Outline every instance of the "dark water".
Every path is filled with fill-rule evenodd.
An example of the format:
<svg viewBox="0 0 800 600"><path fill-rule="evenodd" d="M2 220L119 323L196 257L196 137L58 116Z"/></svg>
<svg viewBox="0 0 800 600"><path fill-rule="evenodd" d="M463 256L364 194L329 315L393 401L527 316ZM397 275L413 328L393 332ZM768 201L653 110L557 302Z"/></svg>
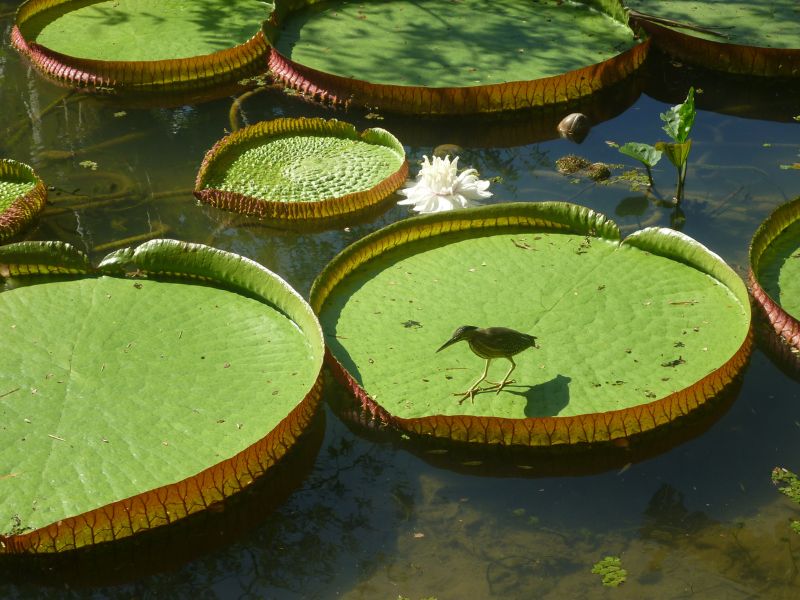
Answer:
<svg viewBox="0 0 800 600"><path fill-rule="evenodd" d="M639 462L603 470L588 464L571 464L574 475L541 476L547 468L518 470L458 463L401 441L355 435L326 407L315 434L305 441L284 475L207 522L110 556L82 558L69 566L45 564L36 573L1 564L0 598L54 597L141 598L439 598L793 598L800 595L800 537L789 530L789 519L800 518L800 509L777 492L769 477L775 465L800 471L800 387L757 348L737 393L704 433ZM441 142L463 145L462 164L476 166L484 178L499 177L491 201L567 200L587 205L616 219L626 233L644 226L676 223L673 212L621 183L602 185L560 176L553 161L568 152L630 168L635 165L605 143L664 139L657 114L683 99L690 84L701 88L681 227L744 273L748 243L759 222L777 205L800 194L800 172L778 168L800 160L799 85L720 78L663 60L652 60L635 80L598 104L582 107L600 121L580 146L551 137L558 113L529 114L493 122L480 119L432 122L416 119L368 120L361 111L342 112L309 104L275 90L253 96L243 106L246 123L281 116L327 116L349 120L361 128L377 125L390 129L405 143L414 174L417 161ZM228 130L231 98L167 109L123 107L65 91L46 82L7 46L14 3L0 0L0 154L31 164L54 190L45 214L23 238L65 240L99 258L128 238L169 237L214 245L260 261L306 294L316 274L341 248L369 232L410 214L395 206L370 221L319 233L291 233L244 222L230 214L196 204L190 192L203 153ZM618 589L603 588L591 565L607 555L621 556L628 582ZM654 173L659 193L669 198L675 182L665 158ZM293 487L272 510L272 487ZM98 163L96 172L79 165L85 159Z"/></svg>

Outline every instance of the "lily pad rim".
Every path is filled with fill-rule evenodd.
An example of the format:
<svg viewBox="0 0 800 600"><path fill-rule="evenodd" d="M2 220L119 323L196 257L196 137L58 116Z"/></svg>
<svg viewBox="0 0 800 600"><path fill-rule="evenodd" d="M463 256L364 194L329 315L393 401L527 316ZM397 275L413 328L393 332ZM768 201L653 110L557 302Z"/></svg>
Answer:
<svg viewBox="0 0 800 600"><path fill-rule="evenodd" d="M628 408L569 416L510 418L506 417L432 414L424 417L404 418L392 414L375 401L326 346L326 361L338 379L352 394L359 409L371 419L408 433L448 438L461 442L513 445L548 446L585 443L612 442L656 429L662 424L655 423L655 415L668 415L669 422L686 415L718 395L735 379L749 358L754 336L749 300L744 282L720 257L684 234L667 228L650 227L638 231L623 240L614 238L613 231L620 232L615 223L600 213L566 202L514 202L467 209L453 213L439 213L414 217L394 223L365 237L344 249L319 274L311 287L310 302L317 314L321 314L326 300L337 284L352 271L382 252L419 239L404 234L410 229L421 229L427 226L432 230L438 225L449 220L475 223L475 229L520 225L509 222L515 212L575 209L589 220L596 218L605 226L612 228L609 236L595 235L623 244L630 238L638 245L647 244L649 237L660 234L691 242L693 248L722 269L731 285L721 281L701 265L687 261L687 265L707 273L729 289L738 299L746 316L747 328L738 350L724 363L692 385L657 399ZM596 435L599 421L609 426L609 437L585 439L579 434L575 440L570 439L573 432ZM466 438L439 435L430 428L434 420L433 428L451 430L452 424L467 430ZM434 231L430 236L474 228L467 224L463 227ZM498 212L497 223L483 224L480 218ZM688 407L689 398L693 400L694 406ZM589 235L584 226L581 235ZM700 394L700 401L694 398L694 394ZM377 248L377 253L370 253L371 248ZM541 443L542 438L548 438L549 442ZM610 433L613 424L616 433Z"/></svg>
<svg viewBox="0 0 800 600"><path fill-rule="evenodd" d="M12 46L19 52L29 58L34 65L46 75L63 84L94 90L104 89L115 90L122 89L152 92L161 91L179 91L187 88L202 89L219 85L228 79L236 78L267 57L269 46L261 28L254 26L254 33L248 40L225 49L191 57L151 60L117 61L77 57L62 53L27 39L23 33L21 26L27 19L56 5L69 3L74 0L24 0L16 10L10 38ZM218 72L214 67L223 67Z"/></svg>
<svg viewBox="0 0 800 600"><path fill-rule="evenodd" d="M44 208L47 198L47 189L43 181L31 166L23 162L8 158L0 158L0 171L9 171L19 178L21 174L34 186L26 192L16 197L4 210L0 210L0 242L16 234L35 218L38 213Z"/></svg>
<svg viewBox="0 0 800 600"><path fill-rule="evenodd" d="M771 296L761 284L758 278L758 271L762 255L772 242L780 236L786 228L800 220L800 195L794 199L780 205L774 209L758 227L750 243L748 254L749 263L748 274L748 280L752 296L759 307L762 314L770 324L775 334L788 344L800 350L800 320L787 312L776 299Z"/></svg>
<svg viewBox="0 0 800 600"><path fill-rule="evenodd" d="M198 492L205 503L203 492L221 493L224 497L242 490L280 459L302 433L311 421L321 397L324 341L319 321L305 300L279 276L255 261L244 256L200 244L168 239L154 239L139 245L110 253L93 268L84 252L65 242L22 242L0 246L0 264L3 268L3 278L29 276L39 278L67 273L76 278L102 276L126 278L131 272L120 270L121 265L138 266L137 274L167 276L171 279L185 278L193 283L198 281L221 285L222 289L235 292L236 288L259 295L257 291L239 286L223 271L221 279L215 281L192 272L148 270L142 261L172 250L191 257L202 267L202 258L211 254L225 261L240 261L249 276L265 276L299 313L285 313L301 330L312 349L313 381L303 397L274 428L258 440L235 454L183 479L136 494L18 535L0 536L0 554L27 554L61 552L129 536L170 523L200 511L223 498L214 498L201 509L183 505L185 514L174 512L175 494L181 502L184 494ZM23 255L37 249L54 260L63 252L64 264L61 268L56 264L36 264L34 269L23 261L12 263L6 259L19 250ZM282 310L282 304L261 295L262 300L276 310ZM106 539L94 540L94 528L105 532Z"/></svg>
<svg viewBox="0 0 800 600"><path fill-rule="evenodd" d="M628 77L637 70L646 59L651 43L649 35L646 39L635 38L632 47L605 60L559 74L541 78L471 86L406 86L398 84L373 83L364 79L340 76L296 62L279 52L273 44L283 18L294 10L301 9L308 4L287 6L279 0L275 0L273 11L262 24L262 30L269 45L268 60L269 68L284 85L314 100L349 106L355 96L363 94L364 105L401 113L416 114L475 114L516 110L566 103L612 86ZM620 3L618 15L602 10L604 14L631 29L626 13ZM604 81L595 88L592 83L597 79L609 79L606 69L617 71L608 81ZM436 109L416 110L413 105L424 101ZM578 95L567 93L571 85L577 85ZM595 77L597 70L601 71L601 77ZM589 89L583 88L588 80ZM543 98L536 100L538 94Z"/></svg>
<svg viewBox="0 0 800 600"><path fill-rule="evenodd" d="M279 117L247 125L219 139L206 153L196 176L193 193L199 200L214 205L238 205L245 204L255 208L244 213L254 215L276 221L323 221L366 209L380 203L403 185L407 178L409 166L403 145L390 131L377 127L368 128L358 133L356 126L351 123L334 118L328 119L321 117ZM214 163L237 151L237 146L249 143L258 138L263 138L267 144L269 139L289 134L305 134L320 136L332 136L355 140L388 148L397 154L399 166L393 173L368 189L355 191L338 197L334 196L318 200L298 202L282 202L278 200L266 200L238 192L222 190L205 186L208 174Z"/></svg>

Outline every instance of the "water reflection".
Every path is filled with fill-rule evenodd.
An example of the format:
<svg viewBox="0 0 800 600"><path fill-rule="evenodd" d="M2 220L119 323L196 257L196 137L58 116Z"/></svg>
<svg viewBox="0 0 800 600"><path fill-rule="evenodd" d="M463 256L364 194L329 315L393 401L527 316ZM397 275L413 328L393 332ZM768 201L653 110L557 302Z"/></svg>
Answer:
<svg viewBox="0 0 800 600"><path fill-rule="evenodd" d="M660 454L631 458L630 449L620 449L599 467L584 458L568 477L540 456L523 464L531 469L504 469L504 463L423 452L417 444L353 433L332 413L327 420L321 450L306 480L279 507L240 534L186 562L163 560L151 573L143 568L132 582L63 588L0 576L0 597L107 597L398 598L607 598L611 593L620 598L793 598L797 595L800 540L787 526L799 510L773 488L768 475L776 464L800 471L800 386L757 350L744 376L739 396L701 428L679 427ZM510 136L525 119L473 129L471 121L414 122L324 108L269 89L242 105L246 123L279 116L321 116L348 119L359 127L385 126L406 142L411 165L441 143L458 143L466 149L462 166L475 165L483 178L495 178L493 201L572 200L613 216L627 233L648 225L669 225L671 211L622 180L604 184L564 177L555 171L554 160L577 149L587 158L617 166L615 174L635 167L605 141L663 140L658 114L684 98L689 84L702 88L687 181L684 230L735 265L747 265L747 245L758 223L778 204L800 193L799 174L778 167L798 161L797 88L735 83L687 68L662 66L645 71L652 77L629 109L599 120L580 147L561 139ZM322 266L347 244L410 213L394 205L374 220L317 233L288 232L233 221L230 214L197 205L190 192L203 154L229 127L230 97L188 107L161 109L117 104L82 95L71 95L39 78L5 43L0 48L0 153L32 164L51 187L49 206L34 228L23 234L30 239L62 239L101 257L104 245L132 236L157 235L163 225L172 238L213 244L248 256L275 270L305 294ZM629 573L627 584L614 591L604 589L590 567L605 555L619 555ZM0 30L7 41L14 1L0 0ZM675 187L670 164L653 173L665 196ZM213 542L219 533L212 527L200 531ZM96 172L79 165L85 159L99 164ZM65 158L54 157L53 151L77 153Z"/></svg>

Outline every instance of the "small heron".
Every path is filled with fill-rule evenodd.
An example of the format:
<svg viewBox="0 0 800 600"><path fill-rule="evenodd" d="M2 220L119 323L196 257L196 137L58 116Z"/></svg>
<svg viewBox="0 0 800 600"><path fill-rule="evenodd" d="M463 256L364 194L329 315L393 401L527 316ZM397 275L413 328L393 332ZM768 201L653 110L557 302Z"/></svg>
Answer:
<svg viewBox="0 0 800 600"><path fill-rule="evenodd" d="M467 341L471 350L478 356L486 360L486 364L482 375L467 391L453 394L463 396L459 404L468 396L474 404L474 395L479 385L487 376L490 363L494 358L505 358L510 361L511 366L500 383L490 382L493 386L487 389L495 389L498 394L509 381L509 377L516 366L512 357L530 347L539 348L536 343L537 337L504 327L479 328L467 324L456 329L451 338L440 347L436 352L441 351L451 345L463 340Z"/></svg>

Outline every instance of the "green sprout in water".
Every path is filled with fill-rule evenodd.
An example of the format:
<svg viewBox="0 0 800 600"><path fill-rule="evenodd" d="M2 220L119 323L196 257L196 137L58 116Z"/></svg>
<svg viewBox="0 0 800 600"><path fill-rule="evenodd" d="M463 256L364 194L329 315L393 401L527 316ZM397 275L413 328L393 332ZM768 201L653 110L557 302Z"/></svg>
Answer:
<svg viewBox="0 0 800 600"><path fill-rule="evenodd" d="M628 142L618 148L619 152L640 161L645 166L650 187L654 187L652 175L652 168L660 161L663 152L648 144L633 142Z"/></svg>
<svg viewBox="0 0 800 600"><path fill-rule="evenodd" d="M644 164L647 171L650 186L654 187L652 176L652 168L660 161L662 154L666 156L678 171L678 181L675 196L676 206L682 200L689 153L691 149L691 141L689 137L696 115L694 100L694 88L691 86L684 102L673 107L659 116L664 123L663 129L671 139L671 142L658 142L653 146L648 144L633 142L626 143L618 148L619 152L638 160Z"/></svg>
<svg viewBox="0 0 800 600"><path fill-rule="evenodd" d="M610 587L617 587L626 581L627 575L627 571L622 567L620 557L607 556L594 565L591 572L602 576L602 585Z"/></svg>

